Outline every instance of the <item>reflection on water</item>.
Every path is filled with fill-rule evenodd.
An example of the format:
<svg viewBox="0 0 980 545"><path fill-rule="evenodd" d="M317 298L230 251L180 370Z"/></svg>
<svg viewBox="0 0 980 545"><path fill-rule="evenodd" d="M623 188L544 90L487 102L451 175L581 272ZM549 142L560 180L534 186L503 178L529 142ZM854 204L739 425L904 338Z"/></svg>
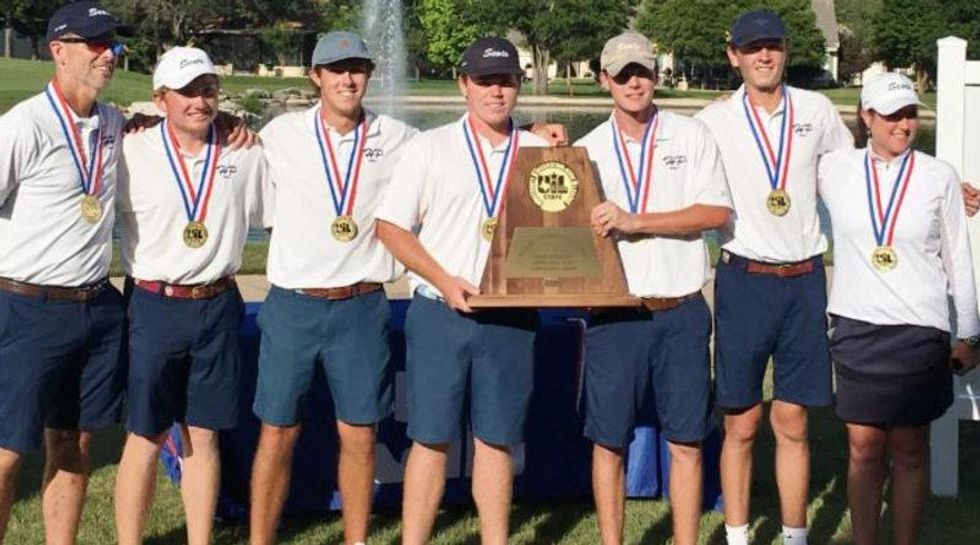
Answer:
<svg viewBox="0 0 980 545"><path fill-rule="evenodd" d="M549 108L537 106L517 109L515 116L519 123L538 122L563 123L566 127L572 143L586 134L593 128L607 119L610 115L609 111L600 107L580 108L559 107ZM465 108L461 103L437 107L407 107L404 111L404 121L423 130L433 128L458 119L463 113ZM920 124L916 147L925 153L934 154L935 142L935 124L930 121L924 121ZM830 236L830 223L825 209L821 203L818 207L822 228ZM249 233L249 239L255 241L267 239L264 231L254 230ZM695 111L686 110L678 112L685 115L692 115ZM855 120L846 120L849 127L854 128Z"/></svg>

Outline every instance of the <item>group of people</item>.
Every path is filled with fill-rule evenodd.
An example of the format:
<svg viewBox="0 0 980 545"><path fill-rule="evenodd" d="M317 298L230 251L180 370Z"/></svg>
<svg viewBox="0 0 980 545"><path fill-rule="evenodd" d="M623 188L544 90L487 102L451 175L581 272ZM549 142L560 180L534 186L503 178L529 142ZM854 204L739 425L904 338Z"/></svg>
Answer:
<svg viewBox="0 0 980 545"><path fill-rule="evenodd" d="M363 40L352 32L329 32L315 45L310 76L320 101L306 111L282 114L260 131L261 146L220 120L217 104L220 82L210 58L200 49L176 46L161 57L153 76L153 100L166 117L143 131L124 136L122 114L98 101L121 51L115 17L93 1L61 7L51 18L47 36L56 72L45 90L0 116L0 453L0 542L8 522L23 453L46 445L42 506L48 543L73 543L85 499L91 431L120 421L125 400L127 433L115 489L116 528L121 545L140 543L153 497L156 459L173 423L180 423L184 448L182 490L190 545L209 543L220 479L217 431L236 426L239 378L238 329L244 307L234 280L249 226L270 229L269 294L257 318L262 333L254 411L262 423L251 479L250 538L253 545L273 543L287 493L302 406L318 367L327 378L336 411L345 544L367 542L374 475L375 425L392 412L388 340L389 308L381 286L407 270L413 298L406 317L408 434L413 442L405 465L402 542L427 543L443 495L449 446L461 436L466 414L475 440L472 485L483 543L506 544L514 474L512 448L520 442L532 388L536 312L517 309L474 312L466 302L479 286L518 148L554 144L551 127L530 133L512 120L523 74L514 45L502 38L479 38L463 53L458 84L467 112L453 123L423 132L361 104L374 66ZM593 443L592 479L601 541L623 543L625 493L624 455L638 417L655 416L668 441L674 544L696 544L702 505L703 446L716 407L725 419L721 469L727 542L747 545L753 444L763 417L763 376L773 359L772 421L784 545L806 544L809 459L807 409L835 402L849 438L848 495L856 544L875 543L888 451L891 455L896 543L915 543L925 498L927 424L952 404L951 373L973 368L980 329L965 214L978 200L948 165L913 149L919 99L907 78L889 73L869 80L861 92L859 150L835 108L823 95L783 84L789 39L778 15L751 10L734 21L727 54L744 85L691 118L660 110L652 101L658 71L653 46L645 36L627 31L604 44L598 79L615 104L610 117L575 144L587 148L606 199L590 213L595 234L616 240L630 292L643 306L591 312L585 339L585 434ZM817 196L833 217L835 282L828 306ZM703 232L718 229L721 237L714 317L701 293L711 270ZM113 223L120 225L125 288L120 294L107 280ZM708 346L715 325L714 380Z"/></svg>

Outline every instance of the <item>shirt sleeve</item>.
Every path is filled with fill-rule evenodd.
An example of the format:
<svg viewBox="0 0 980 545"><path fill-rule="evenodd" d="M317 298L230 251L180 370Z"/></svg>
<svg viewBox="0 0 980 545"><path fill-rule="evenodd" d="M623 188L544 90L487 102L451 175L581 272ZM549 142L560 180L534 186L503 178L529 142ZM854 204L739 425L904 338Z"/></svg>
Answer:
<svg viewBox="0 0 980 545"><path fill-rule="evenodd" d="M426 186L432 164L427 143L428 138L423 135L414 138L405 145L395 165L392 177L375 215L377 219L389 222L403 229L411 231L420 225L425 215L426 203L424 197Z"/></svg>
<svg viewBox="0 0 980 545"><path fill-rule="evenodd" d="M945 165L945 187L941 222L941 252L945 252L942 259L949 282L949 289L954 304L956 320L956 334L958 338L966 338L980 334L980 317L978 313L976 287L974 276L973 258L967 228L967 221L958 177L951 167Z"/></svg>
<svg viewBox="0 0 980 545"><path fill-rule="evenodd" d="M848 128L834 105L828 101L827 108L827 125L824 129L822 136L820 154L838 150L849 150L854 148L854 138L852 132Z"/></svg>
<svg viewBox="0 0 980 545"><path fill-rule="evenodd" d="M115 207L118 213L131 213L133 209L130 190L131 178L126 157L127 157L125 142L124 140L122 151L119 155L116 171L116 198Z"/></svg>
<svg viewBox="0 0 980 545"><path fill-rule="evenodd" d="M693 148L695 152L692 158L694 162L694 184L696 191L693 202L699 204L725 207L733 210L733 204L727 179L716 143L706 125L699 120L695 120L697 129Z"/></svg>
<svg viewBox="0 0 980 545"><path fill-rule="evenodd" d="M0 118L0 146L0 207L4 204L9 196L25 176L25 169L32 159L35 151L28 127L34 126L9 114Z"/></svg>
<svg viewBox="0 0 980 545"><path fill-rule="evenodd" d="M253 228L262 229L273 227L275 204L271 170L265 157L264 153L259 153L254 163L249 181L248 196L249 226Z"/></svg>

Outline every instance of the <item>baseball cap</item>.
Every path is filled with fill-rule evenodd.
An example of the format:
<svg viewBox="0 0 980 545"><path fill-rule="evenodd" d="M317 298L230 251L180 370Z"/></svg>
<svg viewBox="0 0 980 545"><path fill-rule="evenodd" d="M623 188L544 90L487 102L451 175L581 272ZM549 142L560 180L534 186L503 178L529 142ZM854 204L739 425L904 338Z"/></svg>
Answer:
<svg viewBox="0 0 980 545"><path fill-rule="evenodd" d="M652 72L656 72L656 56L653 49L653 45L647 37L635 32L625 32L608 40L603 47L600 58L600 67L611 76L615 76L629 64L633 63L641 65Z"/></svg>
<svg viewBox="0 0 980 545"><path fill-rule="evenodd" d="M358 34L348 31L332 31L320 37L314 49L312 56L312 66L331 64L345 59L359 59L372 60L365 43Z"/></svg>
<svg viewBox="0 0 980 545"><path fill-rule="evenodd" d="M517 50L511 42L505 39L497 37L483 37L478 39L464 50L460 65L462 72L470 76L479 76L499 74L515 74L522 75L524 72L520 64Z"/></svg>
<svg viewBox="0 0 980 545"><path fill-rule="evenodd" d="M89 1L83 1L68 4L58 9L50 18L48 24L46 38L49 42L66 34L71 33L83 38L92 38L117 29L122 34L128 34L128 28L124 26L106 9L97 3Z"/></svg>
<svg viewBox="0 0 980 545"><path fill-rule="evenodd" d="M741 47L750 43L763 40L785 39L786 35L785 29L782 19L772 11L761 9L746 12L740 15L733 24L730 31L731 43L734 47Z"/></svg>
<svg viewBox="0 0 980 545"><path fill-rule="evenodd" d="M175 90L182 89L199 76L208 74L217 75L215 68L207 53L198 48L177 46L167 51L160 59L154 71L153 78L153 87L155 91L159 90L163 87Z"/></svg>
<svg viewBox="0 0 980 545"><path fill-rule="evenodd" d="M866 81L861 92L861 108L867 110L873 110L883 115L890 115L907 106L914 105L921 105L912 81L904 75L892 72L874 75Z"/></svg>

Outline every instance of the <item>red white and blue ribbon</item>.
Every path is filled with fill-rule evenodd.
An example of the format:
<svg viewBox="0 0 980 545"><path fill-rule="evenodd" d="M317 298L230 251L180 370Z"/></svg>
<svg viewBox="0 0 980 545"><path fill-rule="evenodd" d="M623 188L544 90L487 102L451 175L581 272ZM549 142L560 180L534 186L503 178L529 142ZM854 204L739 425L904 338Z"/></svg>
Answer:
<svg viewBox="0 0 980 545"><path fill-rule="evenodd" d="M179 188L189 222L204 222L213 188L217 166L221 151L221 147L217 137L217 132L213 125L209 128L204 165L196 188L181 152L179 144L169 123L165 120L160 126L161 137L166 155L175 180Z"/></svg>
<svg viewBox="0 0 980 545"><path fill-rule="evenodd" d="M100 122L94 143L91 147L92 154L91 159L87 156L80 132L77 125L75 116L55 82L51 80L45 89L45 93L61 127L74 163L78 172L83 194L96 196L100 193L104 167L103 162L102 123ZM96 103L96 111L101 112L100 107Z"/></svg>
<svg viewBox="0 0 980 545"><path fill-rule="evenodd" d="M353 208L356 197L357 188L367 135L367 117L362 113L360 122L354 128L354 141L350 155L347 160L345 175L341 176L340 166L320 111L317 110L314 130L316 137L328 186L337 216L352 216Z"/></svg>
<svg viewBox="0 0 980 545"><path fill-rule="evenodd" d="M877 246L891 246L898 217L914 168L915 163L914 150L910 150L903 159L898 173L893 184L887 207L882 207L881 192L878 175L869 150L866 154L865 163L865 176L869 213Z"/></svg>
<svg viewBox="0 0 980 545"><path fill-rule="evenodd" d="M640 144L641 148L638 169L634 169L623 135L619 128L614 116L612 117L613 143L630 210L634 214L646 212L653 175L653 162L656 146L656 134L659 123L659 115L655 112L647 123Z"/></svg>
<svg viewBox="0 0 980 545"><path fill-rule="evenodd" d="M784 113L780 128L778 153L774 152L772 144L765 126L759 116L755 106L747 92L743 96L743 109L750 128L768 175L770 185L772 190L780 189L785 191L793 143L793 131L795 112L793 102L785 85L782 89L782 104Z"/></svg>
<svg viewBox="0 0 980 545"><path fill-rule="evenodd" d="M466 116L462 122L462 129L480 189L485 209L489 218L495 218L502 208L504 200L500 198L502 194L505 194L510 180L518 146L519 132L515 127L512 120L510 122L511 132L502 163L496 176L496 181L492 178L478 135L470 117Z"/></svg>

